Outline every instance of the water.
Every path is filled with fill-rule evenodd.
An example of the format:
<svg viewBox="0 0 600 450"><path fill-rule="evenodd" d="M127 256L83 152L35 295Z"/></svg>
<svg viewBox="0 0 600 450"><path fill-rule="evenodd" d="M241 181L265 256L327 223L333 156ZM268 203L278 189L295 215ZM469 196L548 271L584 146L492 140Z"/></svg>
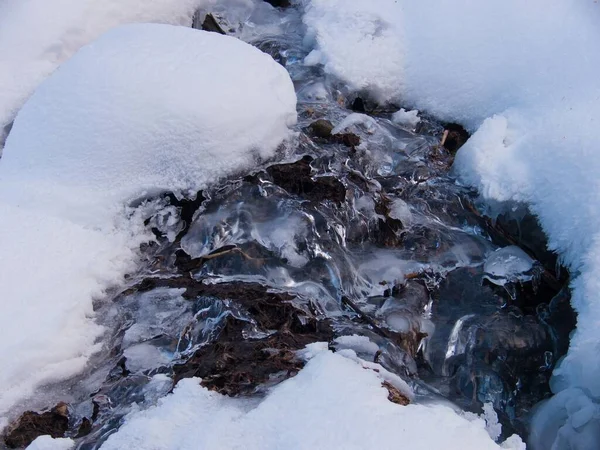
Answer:
<svg viewBox="0 0 600 450"><path fill-rule="evenodd" d="M118 428L121 418L133 408L146 407L168 392L188 361L221 336L237 333L249 342L273 341L282 325L308 341L329 332L311 329L313 321L327 321L334 336L363 335L371 341L343 338L331 347L352 348L408 380L418 394L416 402L443 396L468 410L480 412L483 403L492 403L508 433L527 433L528 413L532 405L549 394L548 381L552 368L565 349L569 326L559 320L561 301L551 302L553 290L539 290L541 265L517 247L499 248L478 216L464 204L475 201L472 195L446 175L453 159L439 144L444 127L424 117L416 133L391 122L392 110L376 109L369 116L351 115L355 97L317 68L301 64L309 49L304 47L300 12L294 9L274 10L262 2L213 11L223 29L265 50L288 69L298 93L299 134L295 145L282 150L279 160L205 191L197 202L179 202L168 194L145 205L149 224L158 240L144 247L139 271L128 276L126 289L97 304L100 321L109 328L104 350L96 356L83 375L50 388L48 398L71 403L71 432L79 449L95 449ZM242 298L196 290L198 285L254 283L286 294L294 312L276 312L297 322L277 322L272 315L275 307L248 303ZM360 137L360 145L349 145L341 139L314 137L307 128L319 118ZM278 371L259 386L251 386L242 393L260 395L266 386L286 377ZM89 431L80 426L84 418L92 423Z"/></svg>

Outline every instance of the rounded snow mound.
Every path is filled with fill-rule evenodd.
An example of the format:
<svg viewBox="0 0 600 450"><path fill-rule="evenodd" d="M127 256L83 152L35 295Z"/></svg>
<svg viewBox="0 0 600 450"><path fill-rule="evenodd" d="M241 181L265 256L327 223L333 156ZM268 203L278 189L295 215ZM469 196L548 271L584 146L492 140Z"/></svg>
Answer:
<svg viewBox="0 0 600 450"><path fill-rule="evenodd" d="M6 144L0 176L2 183L14 183L21 205L34 202L58 215L71 218L78 211L77 221L112 217L110 209L141 196L164 190L180 191L196 191L225 176L253 165L256 161L273 156L277 148L290 134L289 127L296 123L296 95L288 73L268 55L235 38L176 26L152 24L134 24L115 28L82 49L41 84L19 113Z"/></svg>

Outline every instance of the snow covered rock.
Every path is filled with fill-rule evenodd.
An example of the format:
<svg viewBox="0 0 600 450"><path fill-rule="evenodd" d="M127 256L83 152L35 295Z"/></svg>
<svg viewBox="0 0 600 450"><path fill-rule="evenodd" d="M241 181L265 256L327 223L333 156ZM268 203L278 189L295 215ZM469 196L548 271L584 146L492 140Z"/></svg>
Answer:
<svg viewBox="0 0 600 450"><path fill-rule="evenodd" d="M39 437L28 446L26 450L68 450L72 449L74 445L74 441L72 439L64 438L60 438L54 439L47 435Z"/></svg>
<svg viewBox="0 0 600 450"><path fill-rule="evenodd" d="M77 215L76 219L97 225L100 219L113 216L113 208L131 200L163 190L194 192L219 179L273 155L278 145L290 135L288 127L296 123L294 88L287 72L269 56L235 38L169 25L138 24L115 28L84 48L41 85L19 113L7 142L0 177L1 183L14 185L20 204L46 208L63 217Z"/></svg>
<svg viewBox="0 0 600 450"><path fill-rule="evenodd" d="M17 116L0 163L0 243L0 327L4 332L0 347L0 426L5 425L7 412L45 383L61 380L81 371L91 354L102 346L97 341L104 330L93 322L92 300L101 298L107 287L122 283L122 276L133 267L140 241L147 237L139 213L125 220L125 206L129 201L168 189L178 192L196 191L219 179L254 165L257 160L272 157L282 141L291 135L288 127L296 122L294 87L286 71L269 56L235 38L169 25L138 24L115 28L81 50L47 79L34 93ZM36 401L44 403L44 395L37 395Z"/></svg>

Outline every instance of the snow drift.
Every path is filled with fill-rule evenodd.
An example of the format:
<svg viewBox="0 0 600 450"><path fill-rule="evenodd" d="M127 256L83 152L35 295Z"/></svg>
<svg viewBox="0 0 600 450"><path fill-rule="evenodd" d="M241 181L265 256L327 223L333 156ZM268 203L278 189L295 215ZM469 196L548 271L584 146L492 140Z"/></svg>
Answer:
<svg viewBox="0 0 600 450"><path fill-rule="evenodd" d="M26 398L39 385L67 378L83 368L90 355L102 345L96 342L103 330L93 322L92 300L101 297L107 287L121 283L123 275L134 266L138 243L146 237L139 214L124 218L127 203L166 190L195 193L210 183L274 155L279 145L291 135L288 127L296 123L295 92L287 72L269 56L235 38L169 25L137 24L115 28L81 50L41 84L17 116L0 163L0 246L2 250L0 277L0 328L4 332L0 345L0 423L12 406Z"/></svg>
<svg viewBox="0 0 600 450"><path fill-rule="evenodd" d="M539 426L548 428L533 430L533 448L550 448L553 442L561 449L566 441L579 448L600 436L600 333L600 303L597 298L600 287L600 153L597 142L600 119L600 27L600 5L594 2L497 0L485 2L470 0L453 1L337 0L311 0L304 2L306 10L307 39L315 48L307 59L306 64L322 63L326 71L359 92L367 92L377 100L425 111L441 119L460 122L475 134L456 156L455 171L461 181L475 187L488 200L527 203L540 220L553 250L557 251L572 273L573 305L578 313L578 325L566 357L555 370L552 388L556 392L568 389L577 398L566 406L562 400L550 401L539 413L541 418L550 413L552 420L534 421ZM555 441L539 441L541 435L557 437Z"/></svg>

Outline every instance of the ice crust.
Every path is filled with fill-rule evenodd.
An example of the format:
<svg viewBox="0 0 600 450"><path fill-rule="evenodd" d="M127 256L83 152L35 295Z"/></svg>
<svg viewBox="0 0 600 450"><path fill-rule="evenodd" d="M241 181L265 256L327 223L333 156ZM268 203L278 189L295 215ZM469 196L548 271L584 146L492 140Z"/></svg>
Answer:
<svg viewBox="0 0 600 450"><path fill-rule="evenodd" d="M556 250L572 273L572 303L578 314L577 330L572 337L569 353L555 371L552 386L555 392L576 388L593 400L596 409L600 398L600 334L598 330L600 307L597 294L600 290L600 236L598 124L600 120L600 27L600 6L593 2L555 1L550 4L541 0L522 2L515 0L472 1L346 0L306 0L304 21L307 26L307 42L314 47L311 64L321 63L326 71L360 94L366 93L378 101L418 109L441 119L461 123L474 134L458 153L454 168L460 182L477 188L485 200L527 203L540 220L552 250ZM555 448L564 448L571 435L573 448L590 448L578 443L587 441L565 425ZM537 414L559 417L557 403L550 401ZM550 448L548 441L535 441L542 433L534 433L533 448ZM562 418L568 422L574 417L568 408ZM593 419L598 425L600 417L596 414ZM539 426L550 422L538 419Z"/></svg>
<svg viewBox="0 0 600 450"><path fill-rule="evenodd" d="M18 113L0 162L0 243L2 249L0 277L0 327L3 337L0 343L0 425L5 425L9 410L13 416L21 407L13 408L44 384L64 379L81 371L92 354L100 349L103 329L94 322L93 300L100 300L108 287L123 284L123 275L134 268L140 242L151 239L143 225L143 207L133 211L127 204L165 190L194 192L221 178L254 166L257 161L274 156L279 145L288 138L296 117L294 88L286 71L269 56L234 38L172 25L138 24L116 27L82 49L44 81ZM147 362L147 348L131 349L142 366ZM43 405L43 394L35 399Z"/></svg>
<svg viewBox="0 0 600 450"><path fill-rule="evenodd" d="M380 366L360 360L350 349L335 354L326 350L326 345L319 347L312 343L309 354L313 357L298 375L276 386L256 408L247 400L227 397L201 387L198 379L186 379L179 382L173 393L160 400L157 406L129 415L118 432L111 436L100 449L107 450L134 448L141 450L181 450L205 448L274 450L279 449L329 449L333 448L360 449L368 448L389 449L401 447L414 450L438 448L468 450L501 449L487 434L485 420L477 417L462 417L449 407L417 405L400 406L387 400L388 392L382 385L382 378L372 369L385 370ZM504 448L519 450L525 448L517 437ZM348 342L360 340L355 338L347 338Z"/></svg>

